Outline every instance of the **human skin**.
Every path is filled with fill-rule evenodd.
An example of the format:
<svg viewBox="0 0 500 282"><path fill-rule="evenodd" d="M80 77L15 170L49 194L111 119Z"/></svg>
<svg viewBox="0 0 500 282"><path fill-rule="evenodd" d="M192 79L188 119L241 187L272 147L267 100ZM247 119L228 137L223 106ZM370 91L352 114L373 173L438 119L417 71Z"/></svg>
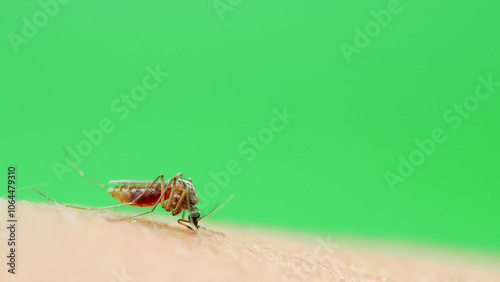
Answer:
<svg viewBox="0 0 500 282"><path fill-rule="evenodd" d="M8 273L6 262L8 230L4 227L0 229L0 252L2 259L0 274L0 281L113 281L117 282L134 281L443 281L500 281L500 258L457 252L449 252L411 247L392 246L366 241L348 240L322 235L301 235L287 231L272 231L266 228L238 227L228 224L217 224L208 220L203 221L205 226L224 232L225 236L201 230L202 238L176 222L173 217L155 214L154 220L151 216L127 221L111 221L115 217L113 212L91 212L60 207L52 204L44 204L21 201L16 203L16 275ZM0 198L0 212L7 214L7 202ZM7 223L5 216L3 222Z"/></svg>

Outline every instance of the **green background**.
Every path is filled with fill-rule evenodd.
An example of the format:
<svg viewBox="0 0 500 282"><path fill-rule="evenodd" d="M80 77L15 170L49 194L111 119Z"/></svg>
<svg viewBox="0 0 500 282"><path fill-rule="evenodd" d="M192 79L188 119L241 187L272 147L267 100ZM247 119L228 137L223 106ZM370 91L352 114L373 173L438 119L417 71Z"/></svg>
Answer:
<svg viewBox="0 0 500 282"><path fill-rule="evenodd" d="M96 129L104 118L110 118L114 127L79 163L84 172L104 183L113 179L152 179L161 173L169 175L182 171L185 177L191 177L201 195L205 195L212 180L210 173L223 171L231 160L238 162L241 171L213 197L203 196L203 210L207 211L233 194L235 198L210 220L278 227L313 232L407 240L500 251L500 193L499 88L456 128L442 117L444 113L474 93L480 76L500 82L500 1L484 1L473 5L448 1L400 1L400 11L348 61L341 48L341 43L355 45L356 28L364 29L375 19L370 11L386 10L390 1L259 1L231 1L234 5L220 15L211 1L187 3L183 1L112 1L107 3L72 1L60 5L45 24L38 27L35 35L16 46L11 43L12 33L22 37L23 17L33 23L35 14L43 21L43 8L37 3L2 1L1 33L1 153L3 170L12 164L17 167L18 187L47 183L40 190L63 202L91 206L111 205L117 203L107 192L83 179L74 171L63 173L61 182L53 168L54 163L66 164L61 142L75 149L86 138L82 131ZM418 148L414 141L430 138L435 128L441 128L448 138L402 183L397 183L392 191L383 175L388 171L396 173L402 156L406 158ZM148 67L170 73L124 120L111 107L112 103L142 83ZM248 162L249 155L237 151L240 145L250 149L248 138L266 130L275 115L273 109L281 111L284 107L296 117ZM30 189L17 192L18 199L46 201Z"/></svg>

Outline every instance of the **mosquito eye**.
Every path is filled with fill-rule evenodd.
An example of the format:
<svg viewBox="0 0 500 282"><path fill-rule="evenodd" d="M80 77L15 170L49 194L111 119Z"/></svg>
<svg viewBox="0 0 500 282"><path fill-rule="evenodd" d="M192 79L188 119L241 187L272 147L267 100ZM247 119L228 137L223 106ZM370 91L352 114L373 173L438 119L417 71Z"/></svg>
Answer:
<svg viewBox="0 0 500 282"><path fill-rule="evenodd" d="M199 218L201 215L199 211L194 211L191 213L191 217L194 219Z"/></svg>

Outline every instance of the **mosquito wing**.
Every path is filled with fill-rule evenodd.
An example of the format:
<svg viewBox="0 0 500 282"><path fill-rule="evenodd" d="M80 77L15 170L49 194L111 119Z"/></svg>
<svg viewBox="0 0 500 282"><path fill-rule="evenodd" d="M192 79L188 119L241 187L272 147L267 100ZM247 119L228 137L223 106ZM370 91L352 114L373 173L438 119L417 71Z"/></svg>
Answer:
<svg viewBox="0 0 500 282"><path fill-rule="evenodd" d="M130 184L149 184L153 182L152 180L131 180L126 179L122 180L113 180L109 181L109 184L129 185Z"/></svg>
<svg viewBox="0 0 500 282"><path fill-rule="evenodd" d="M154 181L152 180L137 180L123 179L121 180L113 180L109 181L109 184L130 185L128 184L150 184ZM172 178L176 178L181 181L186 181L182 179L182 173L178 173L172 177L164 180L167 182L171 180ZM157 183L161 183L161 181L157 179Z"/></svg>

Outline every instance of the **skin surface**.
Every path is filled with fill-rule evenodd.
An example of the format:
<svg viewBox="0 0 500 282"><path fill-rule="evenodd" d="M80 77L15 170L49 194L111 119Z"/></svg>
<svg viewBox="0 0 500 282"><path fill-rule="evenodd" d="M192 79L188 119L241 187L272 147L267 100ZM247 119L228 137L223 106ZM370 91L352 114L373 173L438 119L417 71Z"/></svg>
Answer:
<svg viewBox="0 0 500 282"><path fill-rule="evenodd" d="M458 281L500 281L500 259L476 254L453 252L411 247L396 247L386 244L348 240L321 235L300 235L287 232L216 224L204 219L204 226L224 232L226 237L202 230L203 239L177 223L175 218L169 215L156 214L135 220L121 221L109 221L115 211L91 212L58 207L52 204L44 204L21 201L16 203L17 228L16 232L16 275L8 274L6 263L8 231L5 227L0 229L0 252L2 259L0 275L0 281L221 281ZM5 216L7 209L7 202L0 198L0 209ZM3 215L3 223L7 224L7 218Z"/></svg>

